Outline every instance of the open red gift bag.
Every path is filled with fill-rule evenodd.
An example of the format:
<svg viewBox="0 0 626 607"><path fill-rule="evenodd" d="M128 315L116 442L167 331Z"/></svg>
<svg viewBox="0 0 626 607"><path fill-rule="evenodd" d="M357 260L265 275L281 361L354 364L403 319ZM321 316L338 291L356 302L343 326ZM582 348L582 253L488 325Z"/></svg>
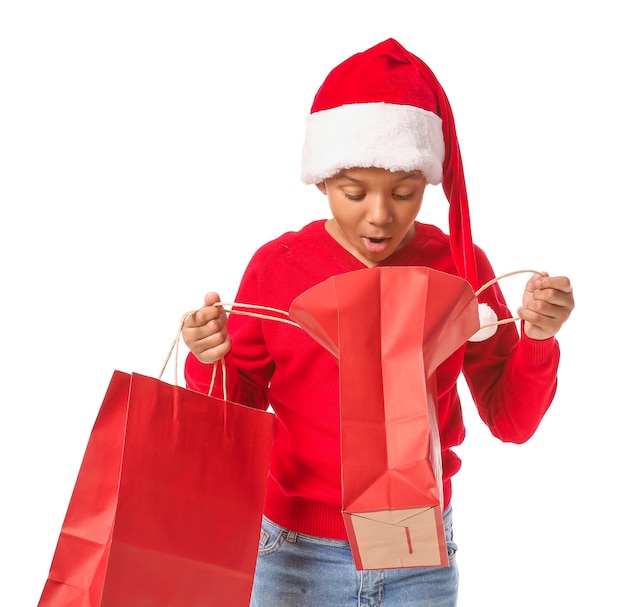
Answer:
<svg viewBox="0 0 626 607"><path fill-rule="evenodd" d="M38 607L204 607L211 606L248 607L256 561L274 420L273 414L210 397L145 376L114 372L88 443Z"/></svg>
<svg viewBox="0 0 626 607"><path fill-rule="evenodd" d="M373 569L448 565L442 510L441 459L436 408L436 368L479 329L478 303L472 287L464 279L424 267L375 267L336 276L310 289L294 300L289 313L307 332L338 359L340 379L340 402L343 514L357 569Z"/></svg>

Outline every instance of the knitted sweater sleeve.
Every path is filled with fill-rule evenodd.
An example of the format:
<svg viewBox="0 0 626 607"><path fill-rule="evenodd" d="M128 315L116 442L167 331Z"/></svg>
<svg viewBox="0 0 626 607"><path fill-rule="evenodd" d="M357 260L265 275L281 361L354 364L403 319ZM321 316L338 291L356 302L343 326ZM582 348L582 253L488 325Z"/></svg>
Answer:
<svg viewBox="0 0 626 607"><path fill-rule="evenodd" d="M238 369L232 353L227 354L223 360L216 363L206 364L198 360L193 354L189 352L185 364L185 381L188 389L222 399L260 409L268 409L267 391L255 383Z"/></svg>
<svg viewBox="0 0 626 607"><path fill-rule="evenodd" d="M557 384L556 374L559 357L559 349L557 341L553 338L543 341L532 340L523 336L513 347L504 362L493 358L487 363L478 351L481 347L474 344L468 346L465 357L464 372L468 385L481 417L494 436L505 442L523 443L533 435L553 399Z"/></svg>
<svg viewBox="0 0 626 607"><path fill-rule="evenodd" d="M499 326L495 336L481 342L469 342L465 350L463 372L481 418L489 428L493 435L505 442L522 443L528 440L535 432L555 395L560 352L557 340L553 337L546 340L533 340L525 336L522 326L521 335L514 323ZM501 319L511 317L497 283L483 294L480 299L490 305ZM477 250L477 261L486 282L493 273L482 251Z"/></svg>

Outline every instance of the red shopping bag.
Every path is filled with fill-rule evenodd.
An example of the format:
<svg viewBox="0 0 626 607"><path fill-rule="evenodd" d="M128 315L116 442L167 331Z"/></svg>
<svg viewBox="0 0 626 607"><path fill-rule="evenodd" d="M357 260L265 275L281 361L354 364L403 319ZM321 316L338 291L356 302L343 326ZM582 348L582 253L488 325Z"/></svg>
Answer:
<svg viewBox="0 0 626 607"><path fill-rule="evenodd" d="M423 267L376 267L336 276L310 289L294 300L289 315L339 361L343 514L357 569L370 569L448 565L442 510L441 453L436 413L436 368L479 329L478 301L469 283L461 278Z"/></svg>
<svg viewBox="0 0 626 607"><path fill-rule="evenodd" d="M39 607L204 607L211 606L248 607L256 560L273 427L273 414L199 394L149 377L115 371L88 443L40 601Z"/></svg>

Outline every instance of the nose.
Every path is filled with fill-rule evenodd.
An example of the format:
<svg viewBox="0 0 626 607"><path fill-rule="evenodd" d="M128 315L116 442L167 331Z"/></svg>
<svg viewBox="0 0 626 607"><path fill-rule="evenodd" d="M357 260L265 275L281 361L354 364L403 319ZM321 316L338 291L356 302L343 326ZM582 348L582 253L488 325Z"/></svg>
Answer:
<svg viewBox="0 0 626 607"><path fill-rule="evenodd" d="M366 217L368 222L373 225L380 226L384 226L392 221L392 215L390 202L385 194L374 194L369 197L369 203Z"/></svg>

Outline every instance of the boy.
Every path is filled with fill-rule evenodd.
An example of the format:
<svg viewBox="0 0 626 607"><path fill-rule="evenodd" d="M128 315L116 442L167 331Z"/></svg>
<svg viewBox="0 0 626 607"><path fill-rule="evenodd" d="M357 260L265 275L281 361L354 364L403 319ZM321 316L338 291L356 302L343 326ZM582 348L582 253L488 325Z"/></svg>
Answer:
<svg viewBox="0 0 626 607"><path fill-rule="evenodd" d="M338 367L335 359L301 330L284 324L233 315L227 320L216 293L206 294L203 307L187 319L182 333L190 352L185 364L188 387L207 393L214 361L225 359L228 399L258 408L273 407L277 422L269 473L264 520L252 599L252 606L357 606L369 601L387 606L456 605L458 579L452 538L451 479L461 465L452 449L463 441L464 431L456 380L463 371L482 419L500 440L518 442L529 440L554 397L559 351L555 336L575 304L569 279L542 274L529 279L518 314L523 321L521 336L513 323L500 326L488 340L468 342L437 368L437 409L443 464L444 521L450 566L356 571L341 513L341 487ZM475 290L494 277L486 255L472 243L464 176L452 113L446 95L428 66L391 39L347 59L331 72L317 92L308 121L303 153L303 182L316 185L327 197L332 215L264 245L253 257L242 280L236 301L288 310L295 296L333 276L374 266L425 266L465 278ZM450 205L450 237L436 227L416 222L427 184L442 184ZM511 317L497 284L479 296L500 319Z"/></svg>

